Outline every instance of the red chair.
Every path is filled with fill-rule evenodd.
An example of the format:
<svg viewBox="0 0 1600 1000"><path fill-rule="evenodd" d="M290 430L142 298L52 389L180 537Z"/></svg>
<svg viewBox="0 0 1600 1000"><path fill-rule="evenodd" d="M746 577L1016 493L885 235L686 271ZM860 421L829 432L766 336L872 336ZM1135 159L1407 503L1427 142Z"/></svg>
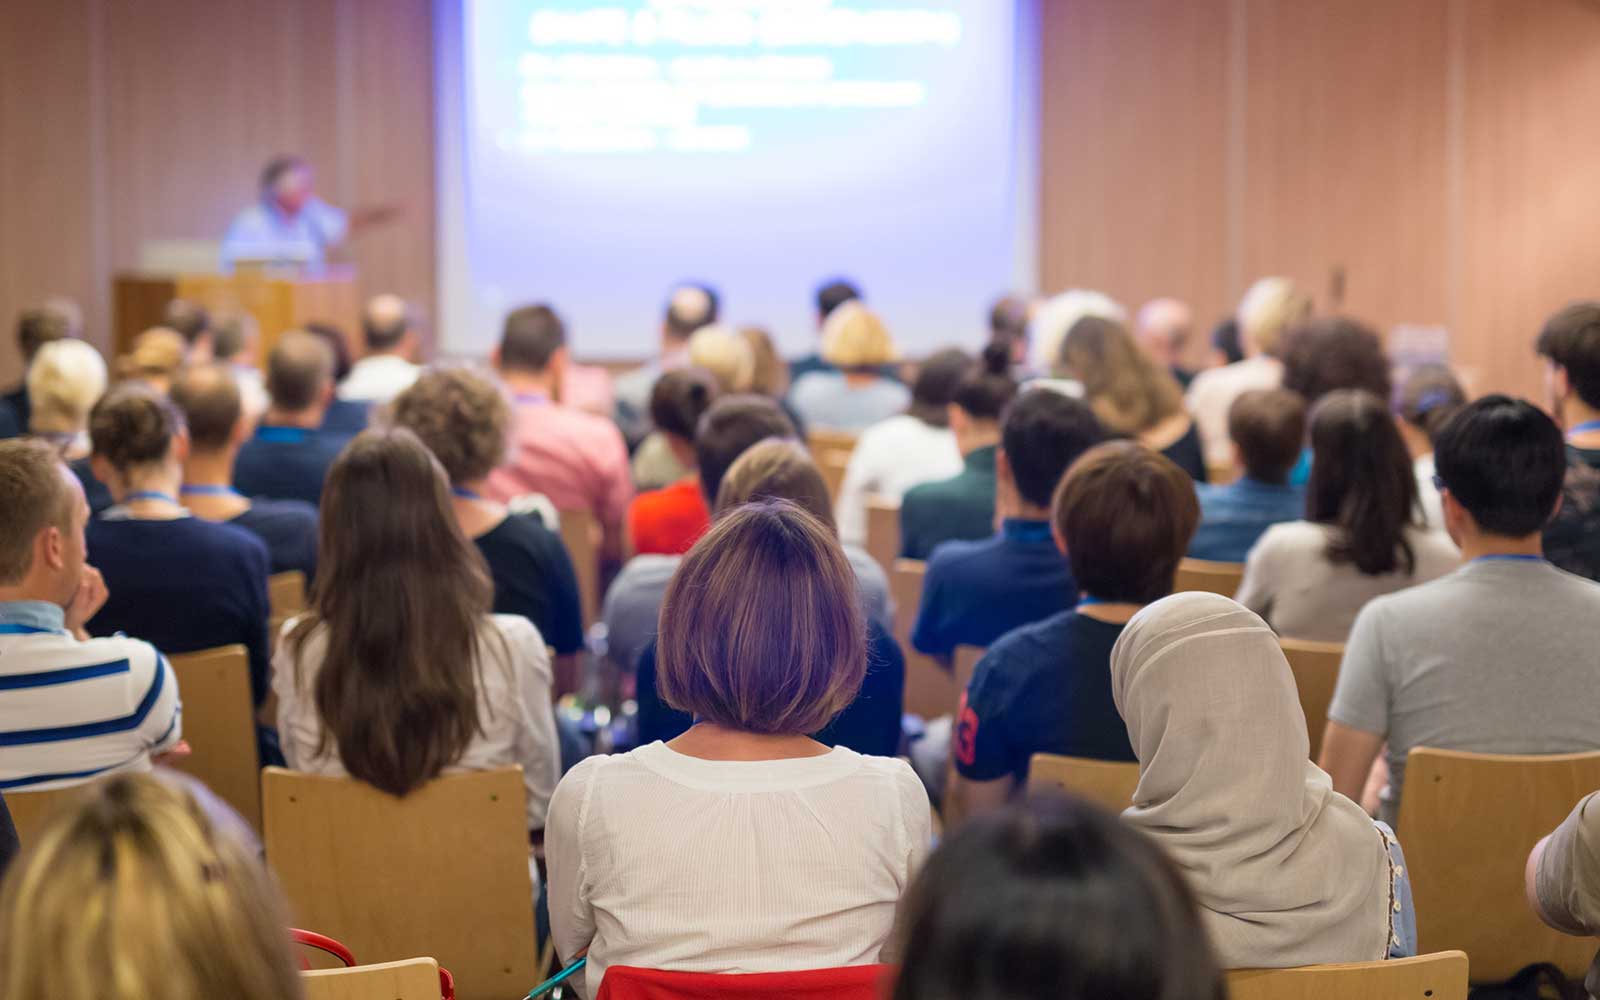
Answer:
<svg viewBox="0 0 1600 1000"><path fill-rule="evenodd" d="M606 971L596 1000L880 1000L893 970L889 965L869 965L830 969L754 974L717 974L661 971L614 965Z"/></svg>

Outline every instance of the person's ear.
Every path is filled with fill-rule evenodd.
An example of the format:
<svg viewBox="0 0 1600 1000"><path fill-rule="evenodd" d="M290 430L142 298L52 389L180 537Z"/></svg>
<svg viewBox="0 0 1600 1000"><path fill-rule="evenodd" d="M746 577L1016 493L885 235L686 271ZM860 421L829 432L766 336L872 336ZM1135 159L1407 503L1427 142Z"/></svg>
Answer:
<svg viewBox="0 0 1600 1000"><path fill-rule="evenodd" d="M35 549L35 559L50 569L58 571L66 567L66 536L57 525L49 525L38 534Z"/></svg>
<svg viewBox="0 0 1600 1000"><path fill-rule="evenodd" d="M191 449L191 438L186 428L175 434L172 441L171 448L174 459L180 467L187 462Z"/></svg>
<svg viewBox="0 0 1600 1000"><path fill-rule="evenodd" d="M996 450L996 474L997 480L1011 488L1015 487L1014 473L1010 466L1009 458L1005 450L1002 446Z"/></svg>
<svg viewBox="0 0 1600 1000"><path fill-rule="evenodd" d="M234 446L241 446L253 436L252 415L241 407L240 416L236 419L230 433L229 443Z"/></svg>
<svg viewBox="0 0 1600 1000"><path fill-rule="evenodd" d="M111 484L117 480L116 469L103 455L92 454L90 460L90 468L94 478L105 484Z"/></svg>
<svg viewBox="0 0 1600 1000"><path fill-rule="evenodd" d="M947 405L947 419L951 430L959 435L966 430L968 423L966 414L960 407L952 403Z"/></svg>
<svg viewBox="0 0 1600 1000"><path fill-rule="evenodd" d="M1065 557L1069 555L1067 544L1065 539L1061 532L1060 526L1052 510L1051 525L1051 534L1058 551Z"/></svg>

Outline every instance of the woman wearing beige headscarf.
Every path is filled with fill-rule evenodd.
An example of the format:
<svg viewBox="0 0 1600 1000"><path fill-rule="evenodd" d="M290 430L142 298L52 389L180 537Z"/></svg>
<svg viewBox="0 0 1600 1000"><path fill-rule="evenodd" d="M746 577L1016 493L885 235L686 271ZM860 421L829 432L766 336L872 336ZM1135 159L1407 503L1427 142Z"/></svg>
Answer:
<svg viewBox="0 0 1600 1000"><path fill-rule="evenodd" d="M1306 728L1293 679L1275 635L1258 616L1229 599L1213 594L1181 593L1151 604L1132 619L1111 654L1113 696L1140 764L1140 780L1125 820L1156 839L1186 873L1202 907L1203 922L1226 968L1277 967L1374 960L1415 954L1415 923L1402 856L1387 827L1375 823L1355 803L1333 791L1329 777L1310 762Z"/></svg>

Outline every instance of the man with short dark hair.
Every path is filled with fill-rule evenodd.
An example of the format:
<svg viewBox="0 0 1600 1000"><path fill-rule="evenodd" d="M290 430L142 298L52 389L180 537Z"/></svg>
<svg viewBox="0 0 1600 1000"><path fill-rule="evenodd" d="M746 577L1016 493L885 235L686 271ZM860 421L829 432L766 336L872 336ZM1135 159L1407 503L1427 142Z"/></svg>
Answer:
<svg viewBox="0 0 1600 1000"><path fill-rule="evenodd" d="M411 309L403 299L393 294L382 294L372 298L365 306L362 316L362 328L366 354L354 363L349 374L338 386L337 395L340 400L371 405L386 404L413 384L421 372L421 366L414 361L418 346Z"/></svg>
<svg viewBox="0 0 1600 1000"><path fill-rule="evenodd" d="M814 296L817 328L820 333L833 311L848 302L864 300L864 296L859 287L849 279L840 277L829 280L818 287ZM799 381L802 376L815 372L832 372L838 370L823 358L820 351L815 351L790 363L790 385ZM886 365L881 373L891 377L897 377L897 368L893 365Z"/></svg>
<svg viewBox="0 0 1600 1000"><path fill-rule="evenodd" d="M1243 475L1229 484L1198 484L1197 489L1202 513L1200 526L1190 546L1190 557L1219 562L1242 563L1258 539L1274 524L1297 520L1305 515L1304 487L1291 485L1290 478L1304 447L1306 431L1306 404L1301 396L1285 389L1247 391L1238 397L1229 411L1229 434L1234 446L1234 460Z"/></svg>
<svg viewBox="0 0 1600 1000"><path fill-rule="evenodd" d="M16 334L23 375L19 386L0 397L0 439L17 437L27 432L30 425L31 407L26 376L34 358L45 344L61 339L80 336L81 320L76 304L66 300L53 300L43 306L23 311L18 319Z"/></svg>
<svg viewBox="0 0 1600 1000"><path fill-rule="evenodd" d="M548 305L536 304L516 309L506 317L502 337L493 357L493 365L512 395L514 441L509 462L489 476L488 493L493 499L510 504L528 494L543 494L560 510L583 510L593 515L603 531L602 558L614 564L620 561L623 549L623 520L634 494L625 442L613 422L559 402L558 391L569 357L565 327L559 315Z"/></svg>
<svg viewBox="0 0 1600 1000"><path fill-rule="evenodd" d="M1546 362L1546 374L1551 406L1567 434L1567 469L1560 508L1545 529L1544 541L1547 558L1558 567L1594 580L1600 580L1600 302L1588 301L1571 304L1550 317L1537 340L1537 352Z"/></svg>
<svg viewBox="0 0 1600 1000"><path fill-rule="evenodd" d="M928 560L918 616L910 637L914 648L930 656L948 658L960 644L985 648L1012 630L1075 606L1079 592L1067 560L1052 538L1049 507L1056 487L1072 462L1107 435L1086 403L1056 392L1037 390L1023 393L1010 405L1002 421L1001 445L996 455L996 510L1001 520L1000 533L979 541L948 541L936 546Z"/></svg>
<svg viewBox="0 0 1600 1000"><path fill-rule="evenodd" d="M1361 610L1348 641L1328 717L1320 763L1340 793L1359 799L1380 749L1385 746L1391 780L1379 816L1394 825L1401 800L1407 754L1416 746L1504 754L1546 754L1600 750L1600 685L1595 685L1595 650L1600 647L1600 585L1557 569L1542 557L1542 533L1559 500L1567 460L1561 431L1548 416L1528 402L1494 394L1466 405L1438 432L1435 455L1446 529L1467 562L1444 578L1372 600Z"/></svg>
<svg viewBox="0 0 1600 1000"><path fill-rule="evenodd" d="M318 505L327 470L348 441L348 436L322 431L323 418L333 396L333 355L322 339L303 331L288 331L280 337L269 358L267 380L270 405L253 438L241 446L235 462L234 487L245 496L298 501Z"/></svg>

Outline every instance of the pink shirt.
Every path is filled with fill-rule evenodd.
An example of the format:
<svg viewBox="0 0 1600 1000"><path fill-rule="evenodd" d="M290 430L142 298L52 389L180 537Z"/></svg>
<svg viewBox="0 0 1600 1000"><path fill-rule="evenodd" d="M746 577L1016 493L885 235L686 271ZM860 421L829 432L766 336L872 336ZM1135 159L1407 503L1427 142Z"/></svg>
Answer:
<svg viewBox="0 0 1600 1000"><path fill-rule="evenodd" d="M627 451L622 436L612 421L551 401L543 395L519 394L513 402L513 445L508 463L491 473L486 494L504 503L526 494L543 493L560 510L584 510L592 512L608 534L619 531L633 494Z"/></svg>

